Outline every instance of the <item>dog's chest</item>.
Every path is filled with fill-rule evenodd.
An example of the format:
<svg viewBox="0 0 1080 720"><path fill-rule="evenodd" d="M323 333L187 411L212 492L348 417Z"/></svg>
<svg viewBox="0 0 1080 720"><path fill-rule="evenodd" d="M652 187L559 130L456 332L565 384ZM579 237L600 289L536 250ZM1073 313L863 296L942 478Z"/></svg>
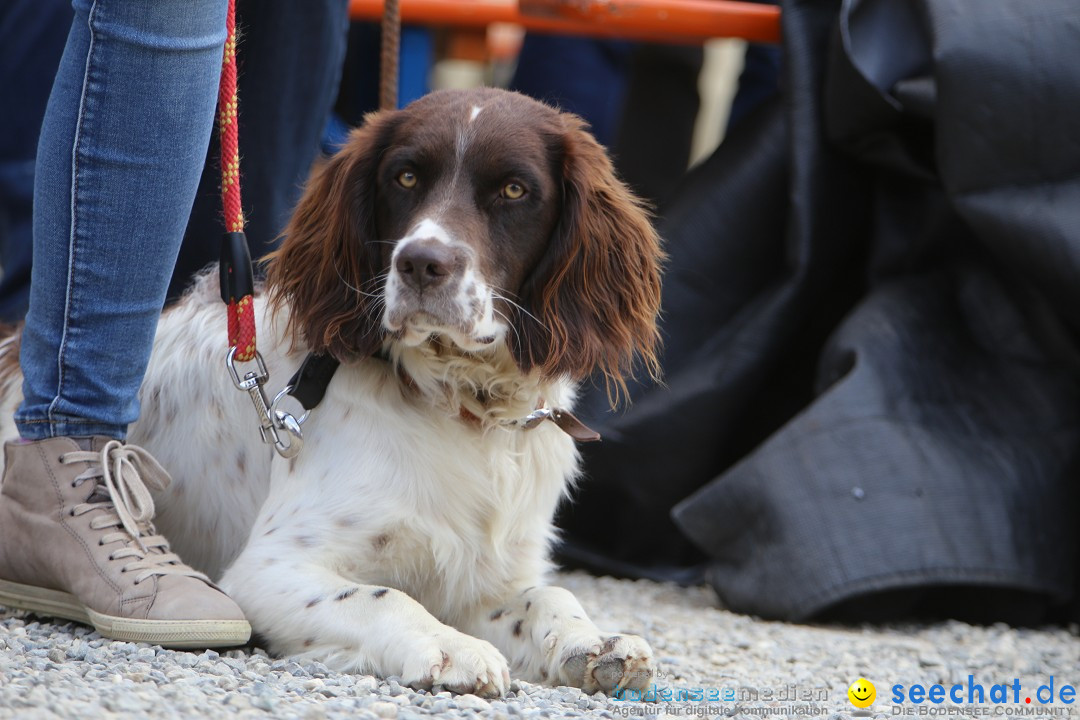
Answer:
<svg viewBox="0 0 1080 720"><path fill-rule="evenodd" d="M529 431L494 429L484 433L474 425L438 409L402 403L400 391L379 382L379 377L356 371L335 381L333 388L306 427L307 445L295 463L280 461L275 469L273 487L261 518L273 521L290 516L290 531L303 551L320 553L343 575L358 582L391 586L409 593L438 616L449 619L466 606L500 595L518 583L532 584L546 571L554 508L576 468L576 452L571 441L552 424Z"/></svg>

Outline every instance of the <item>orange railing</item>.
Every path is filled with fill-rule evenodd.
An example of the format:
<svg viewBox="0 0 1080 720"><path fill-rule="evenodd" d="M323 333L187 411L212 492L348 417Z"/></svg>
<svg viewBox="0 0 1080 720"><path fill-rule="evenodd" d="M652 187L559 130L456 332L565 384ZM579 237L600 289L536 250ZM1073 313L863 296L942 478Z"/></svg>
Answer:
<svg viewBox="0 0 1080 720"><path fill-rule="evenodd" d="M534 31L663 42L692 43L715 37L736 37L755 42L776 43L780 41L779 9L774 6L728 0L399 0L403 23L446 26L482 27L495 23L512 23ZM376 19L382 16L383 0L350 0L350 12L354 19Z"/></svg>

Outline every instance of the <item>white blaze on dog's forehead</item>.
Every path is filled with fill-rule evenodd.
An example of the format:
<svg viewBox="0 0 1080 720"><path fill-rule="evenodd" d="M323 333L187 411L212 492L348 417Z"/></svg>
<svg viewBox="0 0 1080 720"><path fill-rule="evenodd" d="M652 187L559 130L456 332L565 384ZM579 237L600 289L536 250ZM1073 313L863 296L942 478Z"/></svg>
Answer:
<svg viewBox="0 0 1080 720"><path fill-rule="evenodd" d="M459 125L455 144L456 158L458 165L455 169L454 176L455 182L460 169L460 162L464 157L468 147L474 136L475 128L470 127L473 122L483 110L483 106L475 105L472 106L467 119Z"/></svg>

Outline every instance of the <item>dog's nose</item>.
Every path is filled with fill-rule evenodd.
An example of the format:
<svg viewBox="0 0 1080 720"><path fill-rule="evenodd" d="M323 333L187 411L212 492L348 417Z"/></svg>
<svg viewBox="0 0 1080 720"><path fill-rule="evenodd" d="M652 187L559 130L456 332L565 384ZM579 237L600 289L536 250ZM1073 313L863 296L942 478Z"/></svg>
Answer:
<svg viewBox="0 0 1080 720"><path fill-rule="evenodd" d="M435 239L424 239L422 240L412 240L399 251L395 264L395 268L405 283L418 290L428 290L442 285L458 267L461 261L460 251L445 243Z"/></svg>

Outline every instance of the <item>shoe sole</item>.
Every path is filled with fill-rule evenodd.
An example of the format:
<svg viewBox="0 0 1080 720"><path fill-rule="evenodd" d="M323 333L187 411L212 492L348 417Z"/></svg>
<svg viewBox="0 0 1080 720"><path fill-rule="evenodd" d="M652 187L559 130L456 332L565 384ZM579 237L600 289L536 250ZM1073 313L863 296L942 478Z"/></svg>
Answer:
<svg viewBox="0 0 1080 720"><path fill-rule="evenodd" d="M104 637L115 640L153 644L174 648L203 648L241 645L248 642L251 632L250 624L243 620L153 620L116 617L97 612L85 606L69 593L0 580L0 605L15 609L26 610L41 615L61 618L90 625Z"/></svg>

